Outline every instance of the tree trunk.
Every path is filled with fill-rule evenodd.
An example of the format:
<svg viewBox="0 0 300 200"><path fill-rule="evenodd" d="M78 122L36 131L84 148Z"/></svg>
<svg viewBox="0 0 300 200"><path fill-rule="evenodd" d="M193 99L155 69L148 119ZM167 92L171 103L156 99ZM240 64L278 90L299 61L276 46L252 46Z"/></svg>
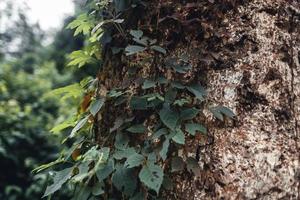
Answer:
<svg viewBox="0 0 300 200"><path fill-rule="evenodd" d="M146 78L155 74L163 74L170 79L180 78L183 83L200 83L208 89L208 100L203 103L204 113L196 120L207 125L208 133L195 139L188 139L184 148L190 155L199 158L199 163L201 167L200 174L194 176L186 172L176 174L173 178L176 183L176 187L165 195L170 199L299 199L299 182L300 178L299 157L300 85L300 3L295 0L261 0L245 1L241 0L207 1L188 1L194 3L185 3L185 1L157 1L152 1L140 18L133 18L131 22L127 23L128 29L140 29L157 39L168 51L166 56L155 59L150 63L146 63L144 68L139 72L140 77ZM126 84L130 85L131 89L138 92L137 85L119 80L126 80L127 72L123 74L124 66L129 65L126 59L109 55L111 61L106 63L120 69L116 72L107 70L106 76L112 77L108 80L102 79L102 84L108 89ZM159 65L166 58L170 56L178 56L186 53L192 68L186 75L176 75L167 70L159 70ZM218 105L224 105L232 109L236 113L236 117L233 121L227 119L223 122L215 119L207 110L209 102ZM110 122L123 113L116 113L114 117L100 120ZM152 32L147 27L153 27L153 20L158 28ZM111 127L112 123L102 124L100 128ZM115 112L109 106L105 112ZM103 140L99 137L99 144Z"/></svg>

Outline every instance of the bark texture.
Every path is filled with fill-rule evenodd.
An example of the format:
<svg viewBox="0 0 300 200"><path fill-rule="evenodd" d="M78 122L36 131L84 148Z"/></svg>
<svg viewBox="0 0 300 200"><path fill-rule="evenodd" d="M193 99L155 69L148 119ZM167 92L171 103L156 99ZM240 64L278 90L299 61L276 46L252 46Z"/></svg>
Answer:
<svg viewBox="0 0 300 200"><path fill-rule="evenodd" d="M195 195L195 199L299 199L299 180L300 176L299 157L300 87L300 67L299 63L300 53L300 5L299 1L263 0L254 0L238 7L237 11L227 13L219 29L225 30L227 38L222 41L223 49L216 53L216 58L224 63L224 69L210 69L207 75L210 98L233 109L237 115L236 121L222 124L214 122L210 128L210 133L214 135L214 144L203 149L200 156L203 169L203 174L198 181L197 191Z"/></svg>

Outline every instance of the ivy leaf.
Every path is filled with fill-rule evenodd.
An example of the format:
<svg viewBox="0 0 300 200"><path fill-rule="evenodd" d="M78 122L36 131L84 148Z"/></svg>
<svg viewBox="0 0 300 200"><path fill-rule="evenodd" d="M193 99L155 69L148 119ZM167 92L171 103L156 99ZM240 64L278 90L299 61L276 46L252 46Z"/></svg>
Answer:
<svg viewBox="0 0 300 200"><path fill-rule="evenodd" d="M121 150L125 150L127 148L129 141L129 140L128 136L124 133L118 132L120 133L117 133L115 140L114 146L118 149Z"/></svg>
<svg viewBox="0 0 300 200"><path fill-rule="evenodd" d="M165 135L169 132L168 131L166 128L162 128L158 130L152 135L152 139L156 139L163 135Z"/></svg>
<svg viewBox="0 0 300 200"><path fill-rule="evenodd" d="M159 154L164 161L166 160L169 147L170 142L169 139L166 139L163 143L162 149L160 150Z"/></svg>
<svg viewBox="0 0 300 200"><path fill-rule="evenodd" d="M112 159L110 159L107 163L101 164L96 171L96 175L99 181L102 181L108 177L114 170L114 160Z"/></svg>
<svg viewBox="0 0 300 200"><path fill-rule="evenodd" d="M186 88L185 87L185 86L178 82L172 82L171 85L173 88L182 89Z"/></svg>
<svg viewBox="0 0 300 200"><path fill-rule="evenodd" d="M124 165L127 168L131 168L136 167L140 165L144 162L145 159L144 156L141 155L137 153L134 154L128 157Z"/></svg>
<svg viewBox="0 0 300 200"><path fill-rule="evenodd" d="M157 195L159 192L159 190L163 181L163 172L162 168L156 165L152 164L147 166L147 165L143 167L139 174L139 178L141 181L143 183L149 188L155 191L156 191Z"/></svg>
<svg viewBox="0 0 300 200"><path fill-rule="evenodd" d="M235 115L230 109L224 106L216 106L218 107L210 108L210 110L216 118L217 118L222 121L224 120L223 115L224 115L230 118L233 118Z"/></svg>
<svg viewBox="0 0 300 200"><path fill-rule="evenodd" d="M170 171L173 172L182 171L184 168L185 163L184 162L182 158L180 157L173 157L172 159L171 166L172 170Z"/></svg>
<svg viewBox="0 0 300 200"><path fill-rule="evenodd" d="M160 110L159 115L161 120L166 126L172 130L174 130L176 126L179 119L179 117L178 113L170 109L169 106L165 106Z"/></svg>
<svg viewBox="0 0 300 200"><path fill-rule="evenodd" d="M151 80L145 80L143 84L142 89L147 89L152 88L156 86L156 82Z"/></svg>
<svg viewBox="0 0 300 200"><path fill-rule="evenodd" d="M163 54L166 54L166 50L163 48L159 46L155 45L154 45L150 47L152 49Z"/></svg>
<svg viewBox="0 0 300 200"><path fill-rule="evenodd" d="M74 137L77 132L85 125L89 118L89 115L79 121L76 125L71 132L70 136L69 136L70 138Z"/></svg>
<svg viewBox="0 0 300 200"><path fill-rule="evenodd" d="M67 168L61 171L56 172L54 177L53 180L53 184L47 187L45 192L42 198L43 198L51 194L52 194L61 188L63 184L71 178L73 169L75 168L71 167L69 168Z"/></svg>
<svg viewBox="0 0 300 200"><path fill-rule="evenodd" d="M133 110L143 110L147 109L147 106L148 102L146 98L140 97L135 97L133 96L130 101L130 108Z"/></svg>
<svg viewBox="0 0 300 200"><path fill-rule="evenodd" d="M128 196L132 196L136 188L137 182L135 172L135 170L131 168L126 168L123 166L117 166L116 172L113 174L112 178L112 182L115 187L121 192L125 192L123 193Z"/></svg>
<svg viewBox="0 0 300 200"><path fill-rule="evenodd" d="M165 102L169 103L173 103L175 101L177 94L177 90L173 88L168 88L170 89L166 92L165 97Z"/></svg>
<svg viewBox="0 0 300 200"><path fill-rule="evenodd" d="M201 174L200 171L200 167L197 160L191 157L188 157L186 161L187 166L187 170L192 172L197 176L199 176Z"/></svg>
<svg viewBox="0 0 300 200"><path fill-rule="evenodd" d="M193 108L189 108L187 109L183 109L185 110L181 111L180 115L180 119L183 120L188 120L192 119L198 115L199 111L198 109Z"/></svg>
<svg viewBox="0 0 300 200"><path fill-rule="evenodd" d="M140 30L131 30L130 33L132 36L138 39L139 39L143 36L143 32Z"/></svg>
<svg viewBox="0 0 300 200"><path fill-rule="evenodd" d="M130 127L127 129L125 129L129 132L134 133L145 133L147 129L146 128L143 124L138 124L140 125L134 125Z"/></svg>
<svg viewBox="0 0 300 200"><path fill-rule="evenodd" d="M179 144L185 144L185 136L182 130L178 128L177 130L176 128L175 132L174 130L175 134L172 138L173 141Z"/></svg>
<svg viewBox="0 0 300 200"><path fill-rule="evenodd" d="M138 45L130 45L125 48L126 56L127 56L139 53L145 50L146 50L146 48Z"/></svg>
<svg viewBox="0 0 300 200"><path fill-rule="evenodd" d="M104 104L105 101L104 98L101 98L96 100L91 104L90 109L90 111L93 116L95 116L97 114Z"/></svg>
<svg viewBox="0 0 300 200"><path fill-rule="evenodd" d="M190 134L194 136L196 133L196 131L199 131L205 134L207 133L207 129L203 126L199 124L191 123L187 123L189 124L185 124L185 130Z"/></svg>
<svg viewBox="0 0 300 200"><path fill-rule="evenodd" d="M104 185L103 182L98 182L93 186L92 190L92 194L95 196L97 196L105 193L104 188L103 190Z"/></svg>
<svg viewBox="0 0 300 200"><path fill-rule="evenodd" d="M136 153L135 149L131 147L123 150L116 150L113 156L115 159L120 160L124 158L127 158L131 155L135 153Z"/></svg>
<svg viewBox="0 0 300 200"><path fill-rule="evenodd" d="M145 198L146 195L142 192L140 192L134 195L134 196L129 199L130 200L145 200L146 196Z"/></svg>
<svg viewBox="0 0 300 200"><path fill-rule="evenodd" d="M203 101L205 96L207 95L207 94L205 90L201 85L197 84L194 85L186 87L188 91L189 91L195 95L195 97L201 101Z"/></svg>

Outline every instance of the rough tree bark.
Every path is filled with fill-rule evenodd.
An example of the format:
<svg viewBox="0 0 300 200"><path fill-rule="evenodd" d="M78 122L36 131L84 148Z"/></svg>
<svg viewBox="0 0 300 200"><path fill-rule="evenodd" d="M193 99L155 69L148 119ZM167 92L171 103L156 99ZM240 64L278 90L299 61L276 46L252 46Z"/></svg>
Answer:
<svg viewBox="0 0 300 200"><path fill-rule="evenodd" d="M299 165L300 75L300 3L296 0L264 0L242 1L235 0L213 1L153 1L140 19L132 19L131 28L138 28L142 30L158 18L159 31L154 33L147 32L157 37L168 48L168 55L177 55L187 52L194 70L181 78L184 82L194 81L202 83L209 90L209 99L217 104L225 105L233 109L237 116L235 120L229 120L222 122L213 119L212 115L204 110L204 117L199 117L199 121L207 124L209 132L208 136L203 136L187 143L185 149L192 154L198 153L201 170L200 175L196 177L185 174L178 174L176 191L177 197L172 192L168 194L169 199L300 199L299 190L300 170ZM108 89L119 84L120 80L127 78L119 72L106 70L112 78L101 83ZM158 73L149 66L143 69L140 76L147 77L150 73ZM110 65L119 66L128 65L119 58L111 61ZM176 76L165 71L166 76L171 78ZM111 124L103 124L102 128L113 126ZM114 108L107 108L106 113ZM112 118L105 121L113 121Z"/></svg>

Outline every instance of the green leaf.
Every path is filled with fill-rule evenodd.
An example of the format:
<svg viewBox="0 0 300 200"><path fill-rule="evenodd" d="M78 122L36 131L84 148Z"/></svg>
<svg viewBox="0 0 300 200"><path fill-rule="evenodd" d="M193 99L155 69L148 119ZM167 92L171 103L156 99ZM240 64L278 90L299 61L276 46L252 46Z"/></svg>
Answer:
<svg viewBox="0 0 300 200"><path fill-rule="evenodd" d="M75 123L73 118L68 120L67 120L62 123L57 125L50 130L50 132L54 133L55 134L56 134L69 127L74 127L76 123Z"/></svg>
<svg viewBox="0 0 300 200"><path fill-rule="evenodd" d="M133 96L131 99L130 104L130 108L133 110L143 110L147 109L147 106L148 102L146 98L141 97L137 97Z"/></svg>
<svg viewBox="0 0 300 200"><path fill-rule="evenodd" d="M89 164L88 162L85 162L81 163L78 167L79 172L73 177L72 176L72 181L76 182L80 182L84 180L85 178L89 176L88 172L89 168Z"/></svg>
<svg viewBox="0 0 300 200"><path fill-rule="evenodd" d="M136 153L135 149L131 147L123 150L116 150L113 156L115 159L120 160L124 158L127 158L131 155L135 153Z"/></svg>
<svg viewBox="0 0 300 200"><path fill-rule="evenodd" d="M130 45L125 48L126 56L127 56L139 53L145 50L146 50L146 48L138 45Z"/></svg>
<svg viewBox="0 0 300 200"><path fill-rule="evenodd" d="M155 191L156 191L157 195L159 192L159 190L163 181L163 172L162 168L156 165L152 164L147 166L147 165L143 167L139 174L140 181L146 185L149 188Z"/></svg>
<svg viewBox="0 0 300 200"><path fill-rule="evenodd" d="M74 35L75 36L79 34L80 33L84 33L82 34L86 35L90 33L90 31L94 25L94 23L93 23L89 20L88 15L84 14L80 15L66 27L70 29L74 29L76 28Z"/></svg>
<svg viewBox="0 0 300 200"><path fill-rule="evenodd" d="M197 176L199 176L201 174L200 171L200 167L197 160L191 157L188 157L186 161L187 166L187 170L192 172Z"/></svg>
<svg viewBox="0 0 300 200"><path fill-rule="evenodd" d="M224 120L223 115L224 115L230 118L232 118L236 115L228 108L223 106L215 106L217 107L210 108L210 110L216 118L217 118L222 121Z"/></svg>
<svg viewBox="0 0 300 200"><path fill-rule="evenodd" d="M67 168L61 171L55 172L55 175L53 179L53 184L47 187L45 192L42 198L54 193L55 192L61 188L63 184L71 178L72 174L74 168L72 167L68 168Z"/></svg>
<svg viewBox="0 0 300 200"><path fill-rule="evenodd" d="M147 89L152 88L156 86L156 82L151 80L147 80L149 79L145 80L143 84L142 89Z"/></svg>
<svg viewBox="0 0 300 200"><path fill-rule="evenodd" d="M170 89L166 92L165 97L165 102L169 103L173 103L175 101L177 94L177 90L173 88L168 88Z"/></svg>
<svg viewBox="0 0 300 200"><path fill-rule="evenodd" d="M168 138L167 137L163 143L162 149L160 150L159 154L164 161L166 160L169 147L170 142Z"/></svg>
<svg viewBox="0 0 300 200"><path fill-rule="evenodd" d="M92 190L92 194L95 196L97 196L105 193L104 188L103 190L104 186L103 182L98 182L93 186Z"/></svg>
<svg viewBox="0 0 300 200"><path fill-rule="evenodd" d="M70 85L56 89L53 90L46 94L46 96L61 96L62 98L62 100L64 100L71 97L73 98L77 98L81 96L82 96L83 92L84 92L80 85L81 84L76 83L71 85Z"/></svg>
<svg viewBox="0 0 300 200"><path fill-rule="evenodd" d="M144 156L137 153L134 154L128 157L124 165L127 168L131 168L136 167L140 165L144 162L145 159Z"/></svg>
<svg viewBox="0 0 300 200"><path fill-rule="evenodd" d="M201 124L189 123L187 124L185 124L185 130L190 134L194 136L196 133L196 131L199 131L205 134L207 134L207 129L203 126Z"/></svg>
<svg viewBox="0 0 300 200"><path fill-rule="evenodd" d="M198 115L199 111L198 109L193 108L189 108L187 109L183 109L185 110L181 111L180 115L180 119L183 120L188 120L192 119Z"/></svg>
<svg viewBox="0 0 300 200"><path fill-rule="evenodd" d="M134 125L130 127L127 129L125 129L129 132L134 133L145 133L147 131L146 127L142 124L138 124L140 125Z"/></svg>
<svg viewBox="0 0 300 200"><path fill-rule="evenodd" d="M206 98L204 98L207 94L205 90L201 85L197 84L194 85L186 87L188 91L189 91L195 95L195 97L201 101L202 101Z"/></svg>
<svg viewBox="0 0 300 200"><path fill-rule="evenodd" d="M143 36L143 32L140 30L131 30L130 33L132 36L138 39L139 39Z"/></svg>
<svg viewBox="0 0 300 200"><path fill-rule="evenodd" d="M182 171L184 168L185 164L182 158L180 157L173 157L172 159L171 166L172 170L170 171L173 172Z"/></svg>
<svg viewBox="0 0 300 200"><path fill-rule="evenodd" d="M178 113L170 109L169 106L165 106L160 110L159 115L161 120L166 126L172 130L174 130L177 125L178 119L179 121L179 117Z"/></svg>
<svg viewBox="0 0 300 200"><path fill-rule="evenodd" d="M70 138L74 137L77 132L85 125L89 118L89 115L79 121L76 125L71 132L70 136L69 136Z"/></svg>
<svg viewBox="0 0 300 200"><path fill-rule="evenodd" d="M178 128L177 130L176 128L175 132L174 130L175 134L172 138L173 141L179 144L185 144L185 136L182 130Z"/></svg>
<svg viewBox="0 0 300 200"><path fill-rule="evenodd" d="M104 98L99 98L101 99L98 99L93 102L92 103L90 107L90 111L93 116L95 116L99 111L104 104L105 100Z"/></svg>
<svg viewBox="0 0 300 200"><path fill-rule="evenodd" d="M129 199L130 200L145 200L146 196L143 192L140 192L134 195L134 196Z"/></svg>
<svg viewBox="0 0 300 200"><path fill-rule="evenodd" d="M120 132L118 133L117 134L115 140L114 146L118 149L121 150L125 150L128 146L129 140L129 136L128 138L127 134Z"/></svg>
<svg viewBox="0 0 300 200"><path fill-rule="evenodd" d="M115 187L121 192L125 192L123 193L128 196L132 196L136 188L137 182L137 181L135 173L135 169L130 168L126 168L123 166L117 166L117 170L116 171L113 175L112 178L112 182Z"/></svg>
<svg viewBox="0 0 300 200"><path fill-rule="evenodd" d="M158 130L152 135L152 139L156 139L161 137L162 135L166 135L168 132L169 131L165 128L162 128Z"/></svg>
<svg viewBox="0 0 300 200"><path fill-rule="evenodd" d="M111 159L106 163L104 163L100 165L96 171L96 175L99 181L102 181L108 177L114 170L114 161L115 160Z"/></svg>
<svg viewBox="0 0 300 200"><path fill-rule="evenodd" d="M152 49L163 54L166 54L166 50L163 48L159 46L155 45L154 45L150 47Z"/></svg>
<svg viewBox="0 0 300 200"><path fill-rule="evenodd" d="M171 85L173 88L182 89L186 88L185 87L185 86L178 82L172 82Z"/></svg>
<svg viewBox="0 0 300 200"><path fill-rule="evenodd" d="M70 61L67 65L68 66L78 66L78 68L79 68L87 64L96 63L96 61L87 51L81 50L77 50L79 51L73 51L68 57Z"/></svg>

